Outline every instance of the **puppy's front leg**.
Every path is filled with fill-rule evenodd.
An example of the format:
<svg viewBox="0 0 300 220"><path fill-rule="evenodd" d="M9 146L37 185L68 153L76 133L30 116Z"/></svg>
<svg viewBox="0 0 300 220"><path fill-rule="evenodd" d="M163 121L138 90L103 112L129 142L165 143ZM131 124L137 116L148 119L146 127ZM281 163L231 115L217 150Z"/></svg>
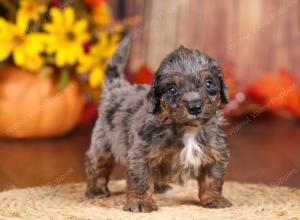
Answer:
<svg viewBox="0 0 300 220"><path fill-rule="evenodd" d="M129 157L127 165L127 202L123 208L125 211L136 212L149 212L157 210L158 208L155 202L152 198L152 195L154 191L154 186L150 170L148 164L144 160L142 155L138 156L136 155L133 157Z"/></svg>
<svg viewBox="0 0 300 220"><path fill-rule="evenodd" d="M204 168L202 174L198 177L199 193L200 202L202 206L209 208L223 208L232 206L231 202L224 198L221 193L222 193L223 179L226 165L222 162L217 162L217 163L211 166Z"/></svg>

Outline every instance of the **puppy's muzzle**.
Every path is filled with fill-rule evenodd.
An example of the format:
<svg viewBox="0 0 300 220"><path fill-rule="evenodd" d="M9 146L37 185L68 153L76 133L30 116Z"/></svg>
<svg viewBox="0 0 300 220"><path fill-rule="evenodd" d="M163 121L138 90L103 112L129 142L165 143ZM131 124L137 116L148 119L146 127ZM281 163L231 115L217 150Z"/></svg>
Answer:
<svg viewBox="0 0 300 220"><path fill-rule="evenodd" d="M195 101L190 101L187 105L187 107L189 114L193 115L197 115L201 113L202 111L202 103L198 100L193 100Z"/></svg>

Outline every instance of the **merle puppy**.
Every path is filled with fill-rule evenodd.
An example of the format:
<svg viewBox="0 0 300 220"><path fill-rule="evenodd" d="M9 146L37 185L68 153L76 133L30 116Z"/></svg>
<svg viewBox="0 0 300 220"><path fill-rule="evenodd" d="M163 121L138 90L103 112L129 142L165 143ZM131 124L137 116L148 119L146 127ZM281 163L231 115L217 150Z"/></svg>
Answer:
<svg viewBox="0 0 300 220"><path fill-rule="evenodd" d="M109 196L108 182L115 160L126 166L127 180L127 201L124 207L124 211L139 212L149 212L159 209L152 197L153 192L162 192L169 188L167 182L173 181L184 182L188 177L198 180L200 205L210 208L222 208L231 206L230 202L221 195L223 180L229 157L225 134L222 129L224 122L220 108L223 104L228 102L223 76L220 66L212 59L202 52L181 47L168 55L162 62L154 76L152 85L132 85L125 80L123 74L127 59L130 40L125 38L110 61L106 71L106 78L99 110L99 117L94 128L90 148L87 153L86 169L87 175L87 187L86 196L91 197L97 196L102 197Z"/></svg>

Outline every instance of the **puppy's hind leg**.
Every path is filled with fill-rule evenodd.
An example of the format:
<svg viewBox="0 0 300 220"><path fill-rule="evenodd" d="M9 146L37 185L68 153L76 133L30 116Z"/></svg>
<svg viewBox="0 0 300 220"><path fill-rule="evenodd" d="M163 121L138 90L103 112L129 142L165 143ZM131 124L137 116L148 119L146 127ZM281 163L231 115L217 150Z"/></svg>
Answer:
<svg viewBox="0 0 300 220"><path fill-rule="evenodd" d="M107 140L105 140L105 136L103 134L102 138L97 141L92 140L92 144L86 155L87 156L86 161L86 167L87 183L86 196L90 198L97 196L102 197L108 197L110 194L107 186L108 184L110 175L112 171L114 163L114 159L113 155L110 150L110 146Z"/></svg>

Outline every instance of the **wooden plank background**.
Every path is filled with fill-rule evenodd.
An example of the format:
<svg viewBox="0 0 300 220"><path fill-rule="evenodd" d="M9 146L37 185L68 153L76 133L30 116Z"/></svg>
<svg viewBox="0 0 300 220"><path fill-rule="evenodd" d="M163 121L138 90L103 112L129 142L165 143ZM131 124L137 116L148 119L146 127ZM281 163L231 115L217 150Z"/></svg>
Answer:
<svg viewBox="0 0 300 220"><path fill-rule="evenodd" d="M279 68L283 67L294 73L300 83L300 0L229 0L225 1L220 0L123 0L124 16L131 16L138 15L142 17L143 23L132 31L134 38L130 62L130 69L135 70L142 64L147 63L153 70L157 68L162 58L169 52L181 45L202 50L217 60L221 64L231 61L234 65L234 71L241 86L256 78L264 71L275 71Z"/></svg>

